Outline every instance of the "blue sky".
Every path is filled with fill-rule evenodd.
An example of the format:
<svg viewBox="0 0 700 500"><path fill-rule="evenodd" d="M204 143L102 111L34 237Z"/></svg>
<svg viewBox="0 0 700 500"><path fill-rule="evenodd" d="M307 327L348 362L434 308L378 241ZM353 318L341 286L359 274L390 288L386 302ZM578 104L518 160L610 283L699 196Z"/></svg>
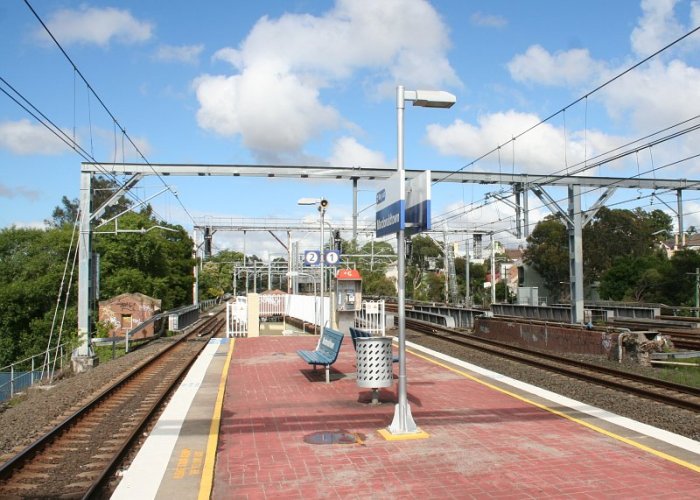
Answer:
<svg viewBox="0 0 700 500"><path fill-rule="evenodd" d="M151 163L212 163L396 167L395 86L448 90L457 96L457 104L447 111L406 107L405 166L414 169L498 171L521 173L562 172L580 162L700 114L700 32L510 144L510 139L700 24L700 2L667 0L562 2L553 0L513 1L462 1L452 0L191 2L31 0L33 6L107 106ZM123 137L21 0L6 0L0 6L0 76L100 161L141 161ZM63 196L78 197L80 157L53 137L4 93L0 98L0 226L40 226ZM301 196L329 198L328 221L339 223L351 217L352 189L348 183L272 181L264 179L170 177L166 181L195 220L203 217L316 219L315 211L295 204ZM449 225L467 224L495 231L510 247L521 243L506 231L513 226L512 211L505 204L483 203L484 195L498 186L433 185L433 216L452 215ZM690 133L640 154L584 172L589 175L700 179L700 162L691 160L663 167L698 153L698 133ZM191 228L192 222L176 198L167 192L151 201L159 216ZM668 208L647 192L622 190L609 202L618 207ZM260 255L283 251L274 238L264 234L247 235L247 249ZM690 190L685 196L686 225L700 226L700 195ZM134 192L143 200L163 189L161 180L150 177L142 181ZM216 234L215 247L242 250L241 234ZM378 185L360 182L360 209L372 205ZM549 213L531 196L531 222ZM584 190L584 209L597 199L601 192ZM472 165L472 161L501 144L503 149ZM675 195L659 193L659 197L675 208ZM373 218L372 207L361 214Z"/></svg>

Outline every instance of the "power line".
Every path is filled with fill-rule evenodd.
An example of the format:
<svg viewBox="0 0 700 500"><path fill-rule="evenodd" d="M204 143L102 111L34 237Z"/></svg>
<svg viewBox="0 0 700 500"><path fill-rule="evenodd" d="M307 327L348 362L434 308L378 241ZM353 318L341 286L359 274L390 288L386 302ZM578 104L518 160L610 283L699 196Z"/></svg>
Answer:
<svg viewBox="0 0 700 500"><path fill-rule="evenodd" d="M565 118L567 109L584 100L586 104L586 124L587 122L587 109L588 97L599 91L633 70L700 30L700 26L698 26L600 85L591 91L580 97L558 111L551 114L541 121L515 136L509 141L496 147L454 172L457 173L496 152L498 153L499 172L500 170L500 149L511 142L513 149L513 165L515 153L515 140L530 132L559 114L563 113ZM611 157L607 156L633 144L680 126L698 118L697 115L690 118L618 147L588 159L584 151L584 160L574 165L577 169L572 173L576 174L622 158L631 154L636 154L647 147L650 151L653 146L691 132L697 130L700 126L696 125L666 136L629 151ZM453 216L447 216L450 212L445 213L445 218L438 222L446 223L451 219L463 216L470 212L497 202L498 200L487 202L488 194L484 197L484 203L477 206L465 212L463 207L452 211L461 211ZM565 152L565 168L557 171L552 175L566 171L566 175L572 175L569 170L570 166L566 160L566 149ZM587 163L596 158L605 158L592 164ZM435 182L434 185L447 179L449 175ZM688 161L687 157L680 161ZM650 171L654 172L658 169L654 168ZM536 177L532 182L537 183ZM544 179L544 174L539 178ZM585 152L587 144L584 144ZM528 197L528 191L524 194ZM535 209L530 208L529 212ZM502 193L507 192L502 189Z"/></svg>
<svg viewBox="0 0 700 500"><path fill-rule="evenodd" d="M62 46L29 2L28 0L24 0L24 2L41 25L56 45L72 67L74 71L82 80L87 88L98 101L104 110L119 129L124 137L126 137L134 149L147 165L149 165L165 187L172 193L194 225L194 218L185 206L177 193L173 191L161 176L154 169L143 153L132 139L127 133L125 129L106 105Z"/></svg>
<svg viewBox="0 0 700 500"><path fill-rule="evenodd" d="M675 40L611 78L589 92L573 101L569 104L516 135L510 140L496 147L455 171L454 173L460 172L466 168L475 164L482 159L496 152L502 147L510 143L514 144L515 140L521 137L554 118L554 117L580 102L588 99L588 97L594 94L620 78L630 72L672 47L691 35L700 30L700 25ZM442 182L450 176L447 176L442 179L434 183Z"/></svg>
<svg viewBox="0 0 700 500"><path fill-rule="evenodd" d="M80 156L88 163L93 165L104 175L112 180L119 186L119 181L115 175L102 167L93 156L82 147L75 139L71 137L53 121L40 110L35 105L4 78L0 76L0 82L9 88L15 95L10 94L6 89L0 86L0 90L39 123ZM139 197L130 191L125 191L131 198L140 203ZM162 217L154 210L155 215L162 219Z"/></svg>

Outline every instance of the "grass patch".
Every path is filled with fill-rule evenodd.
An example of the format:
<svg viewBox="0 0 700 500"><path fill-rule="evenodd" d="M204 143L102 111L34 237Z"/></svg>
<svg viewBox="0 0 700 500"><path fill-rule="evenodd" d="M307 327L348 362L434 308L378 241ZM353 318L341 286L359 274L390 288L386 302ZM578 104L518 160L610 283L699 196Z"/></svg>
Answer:
<svg viewBox="0 0 700 500"><path fill-rule="evenodd" d="M109 345L95 346L94 349L95 353L99 359L99 363L104 363L120 357L125 355L124 348L124 343L120 344L116 344L113 350L113 346Z"/></svg>
<svg viewBox="0 0 700 500"><path fill-rule="evenodd" d="M658 377L664 380L697 388L700 388L700 366L670 365L662 365L654 370ZM692 363L700 365L700 358L686 358L677 360L680 362L687 363Z"/></svg>

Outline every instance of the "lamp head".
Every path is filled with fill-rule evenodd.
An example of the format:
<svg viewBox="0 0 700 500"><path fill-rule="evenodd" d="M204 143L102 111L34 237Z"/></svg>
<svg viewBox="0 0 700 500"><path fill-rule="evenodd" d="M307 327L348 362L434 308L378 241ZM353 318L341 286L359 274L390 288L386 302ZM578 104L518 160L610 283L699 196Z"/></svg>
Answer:
<svg viewBox="0 0 700 500"><path fill-rule="evenodd" d="M413 106L427 107L432 108L451 108L456 102L456 97L451 93L444 91L420 90L414 91L405 91L406 99L413 101Z"/></svg>
<svg viewBox="0 0 700 500"><path fill-rule="evenodd" d="M298 200L298 205L314 205L321 202L322 198L302 198Z"/></svg>

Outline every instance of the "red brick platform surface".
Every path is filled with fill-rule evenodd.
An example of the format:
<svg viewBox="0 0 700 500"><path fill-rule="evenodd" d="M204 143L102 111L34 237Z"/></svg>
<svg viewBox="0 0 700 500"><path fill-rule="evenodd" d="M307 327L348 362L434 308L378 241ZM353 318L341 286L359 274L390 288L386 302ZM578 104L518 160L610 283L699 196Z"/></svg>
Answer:
<svg viewBox="0 0 700 500"><path fill-rule="evenodd" d="M212 497L219 499L244 498L417 498L421 499L472 498L698 498L700 494L700 475L696 472L527 403L411 354L407 357L408 393L414 421L431 436L423 440L385 441L376 431L389 425L393 417L396 385L381 392L382 405L370 406L371 391L357 387L354 377L355 359L350 339L346 338L331 377L347 376L325 383L322 369L315 371L296 354L296 349L314 349L317 337L264 337L236 340L226 390ZM307 444L303 437L319 431L342 431L359 434L361 442L353 444Z"/></svg>

